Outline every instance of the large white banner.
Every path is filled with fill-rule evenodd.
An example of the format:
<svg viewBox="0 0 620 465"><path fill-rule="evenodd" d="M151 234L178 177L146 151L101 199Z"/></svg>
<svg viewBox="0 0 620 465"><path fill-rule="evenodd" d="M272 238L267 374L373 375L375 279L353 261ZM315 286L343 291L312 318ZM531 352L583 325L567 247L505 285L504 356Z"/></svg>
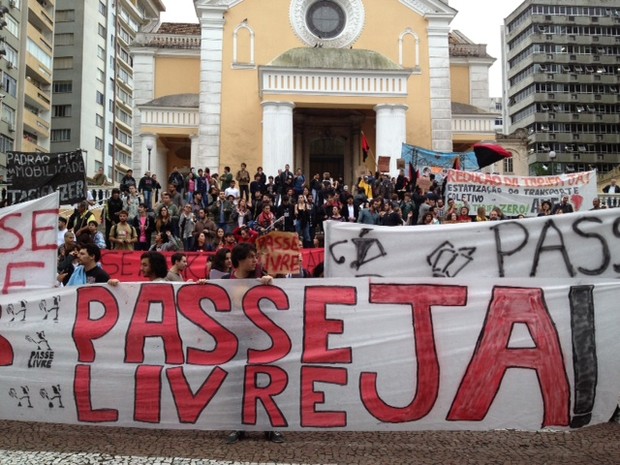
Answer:
<svg viewBox="0 0 620 465"><path fill-rule="evenodd" d="M498 277L597 277L620 278L620 209L606 209L596 211L505 221L418 226L389 227L325 221L325 275L329 277L393 276L412 277L470 277L475 278Z"/></svg>
<svg viewBox="0 0 620 465"><path fill-rule="evenodd" d="M619 281L588 280L474 279L357 279L331 280L276 280L274 286L243 280L217 281L207 284L127 283L115 288L95 285L46 291L37 294L0 296L0 419L158 428L225 429L355 430L492 429L576 428L610 420L620 389L620 314L618 310ZM23 309L22 315L6 311L10 307Z"/></svg>
<svg viewBox="0 0 620 465"><path fill-rule="evenodd" d="M557 203L565 196L569 196L569 202L573 207L575 211L586 211L592 208L592 200L597 197L596 171L550 176L539 176L531 177L500 175L466 171L448 170L446 190L446 197L455 199L457 203L469 202L473 215L481 205L489 212L495 207L499 207L506 216L515 217L522 215L529 217L537 216L542 201L547 200L553 204Z"/></svg>
<svg viewBox="0 0 620 465"><path fill-rule="evenodd" d="M54 287L56 275L57 249L57 230L59 206L59 193L57 192L39 199L18 204L0 209L0 282L2 294L35 290Z"/></svg>

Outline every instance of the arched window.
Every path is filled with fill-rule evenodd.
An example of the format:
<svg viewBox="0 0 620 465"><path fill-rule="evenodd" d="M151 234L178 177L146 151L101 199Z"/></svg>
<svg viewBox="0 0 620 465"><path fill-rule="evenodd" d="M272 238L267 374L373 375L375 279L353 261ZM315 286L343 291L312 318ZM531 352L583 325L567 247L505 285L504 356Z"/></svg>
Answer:
<svg viewBox="0 0 620 465"><path fill-rule="evenodd" d="M233 33L233 66L237 66L246 67L255 65L255 56L254 52L255 40L255 34L252 28L247 23L247 21L244 21L236 27Z"/></svg>
<svg viewBox="0 0 620 465"><path fill-rule="evenodd" d="M404 67L413 68L419 68L420 64L420 60L419 56L420 50L420 43L418 35L410 28L408 28L399 36L399 64Z"/></svg>

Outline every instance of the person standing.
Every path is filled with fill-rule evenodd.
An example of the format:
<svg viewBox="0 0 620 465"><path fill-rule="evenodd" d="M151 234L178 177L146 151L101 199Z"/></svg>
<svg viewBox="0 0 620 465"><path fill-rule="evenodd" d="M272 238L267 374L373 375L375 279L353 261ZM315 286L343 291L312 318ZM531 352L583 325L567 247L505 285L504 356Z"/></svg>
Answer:
<svg viewBox="0 0 620 465"><path fill-rule="evenodd" d="M106 202L104 209L105 233L107 248L112 249L109 239L110 232L112 228L119 220L118 214L123 208L123 202L120 196L121 192L119 188L113 188L111 197Z"/></svg>
<svg viewBox="0 0 620 465"><path fill-rule="evenodd" d="M119 213L119 222L113 226L110 232L109 239L113 246L114 250L134 250L134 245L138 240L136 230L127 222L128 218L128 212L122 209Z"/></svg>
<svg viewBox="0 0 620 465"><path fill-rule="evenodd" d="M172 266L168 271L166 278L166 281L177 282L184 282L185 280L182 274L188 265L186 254L176 252L171 257L171 262Z"/></svg>
<svg viewBox="0 0 620 465"><path fill-rule="evenodd" d="M240 199L245 199L247 203L250 199L250 194L249 190L250 180L250 173L247 171L245 163L241 163L240 168L236 175L236 181L237 181L240 194Z"/></svg>
<svg viewBox="0 0 620 465"><path fill-rule="evenodd" d="M154 183L149 171L147 171L144 176L140 180L138 186L139 193L143 195L144 201L146 205L148 210L152 210L152 198L154 187Z"/></svg>
<svg viewBox="0 0 620 465"><path fill-rule="evenodd" d="M122 194L127 195L129 192L129 187L132 186L137 186L136 180L133 176L133 171L132 169L128 169L126 173L123 177L120 182L120 190Z"/></svg>
<svg viewBox="0 0 620 465"><path fill-rule="evenodd" d="M271 284L273 281L273 277L265 274L258 266L258 260L255 246L247 242L236 245L231 252L231 259L233 267L233 271L222 276L221 279L259 279L262 284ZM246 433L240 430L235 430L228 435L226 441L229 444L233 444L244 438ZM267 439L275 443L280 443L284 442L284 438L283 434L277 431L264 432Z"/></svg>
<svg viewBox="0 0 620 465"><path fill-rule="evenodd" d="M98 264L101 258L101 254L100 249L93 243L83 245L77 253L78 265L73 271L67 283L67 286L77 286L86 284L101 283L106 283L110 280L110 276ZM67 277L62 272L57 279L60 281Z"/></svg>
<svg viewBox="0 0 620 465"><path fill-rule="evenodd" d="M150 248L151 242L151 235L154 229L154 220L148 213L146 205L143 203L138 206L138 215L133 219L132 225L135 229L137 233L138 239L134 246L134 250L141 251L146 251Z"/></svg>

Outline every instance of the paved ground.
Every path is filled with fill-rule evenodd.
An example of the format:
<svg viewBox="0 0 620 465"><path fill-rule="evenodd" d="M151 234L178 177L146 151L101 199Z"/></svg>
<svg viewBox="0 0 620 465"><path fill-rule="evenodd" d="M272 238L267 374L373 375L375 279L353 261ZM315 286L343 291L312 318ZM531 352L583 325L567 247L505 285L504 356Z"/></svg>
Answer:
<svg viewBox="0 0 620 465"><path fill-rule="evenodd" d="M609 423L573 432L543 432L531 433L511 431L476 432L354 433L287 433L285 444L275 444L264 441L262 435L257 433L235 445L225 445L223 432L176 431L74 426L0 421L0 465L100 464L240 465L269 464L408 465L412 464L473 465L495 464L552 465L616 465L620 464L620 423Z"/></svg>

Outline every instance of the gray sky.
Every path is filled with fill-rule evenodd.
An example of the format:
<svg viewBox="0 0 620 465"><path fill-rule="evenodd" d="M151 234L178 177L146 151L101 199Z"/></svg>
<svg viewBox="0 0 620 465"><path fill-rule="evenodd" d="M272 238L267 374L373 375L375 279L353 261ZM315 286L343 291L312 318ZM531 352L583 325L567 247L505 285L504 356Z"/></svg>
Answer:
<svg viewBox="0 0 620 465"><path fill-rule="evenodd" d="M521 4L523 0L448 0L449 5L459 12L451 24L451 28L459 30L474 42L487 45L487 52L497 60L490 70L490 97L501 97L501 46L500 27L503 23L503 19ZM196 16L192 0L163 0L167 10L162 16L162 21L173 22L197 22Z"/></svg>

